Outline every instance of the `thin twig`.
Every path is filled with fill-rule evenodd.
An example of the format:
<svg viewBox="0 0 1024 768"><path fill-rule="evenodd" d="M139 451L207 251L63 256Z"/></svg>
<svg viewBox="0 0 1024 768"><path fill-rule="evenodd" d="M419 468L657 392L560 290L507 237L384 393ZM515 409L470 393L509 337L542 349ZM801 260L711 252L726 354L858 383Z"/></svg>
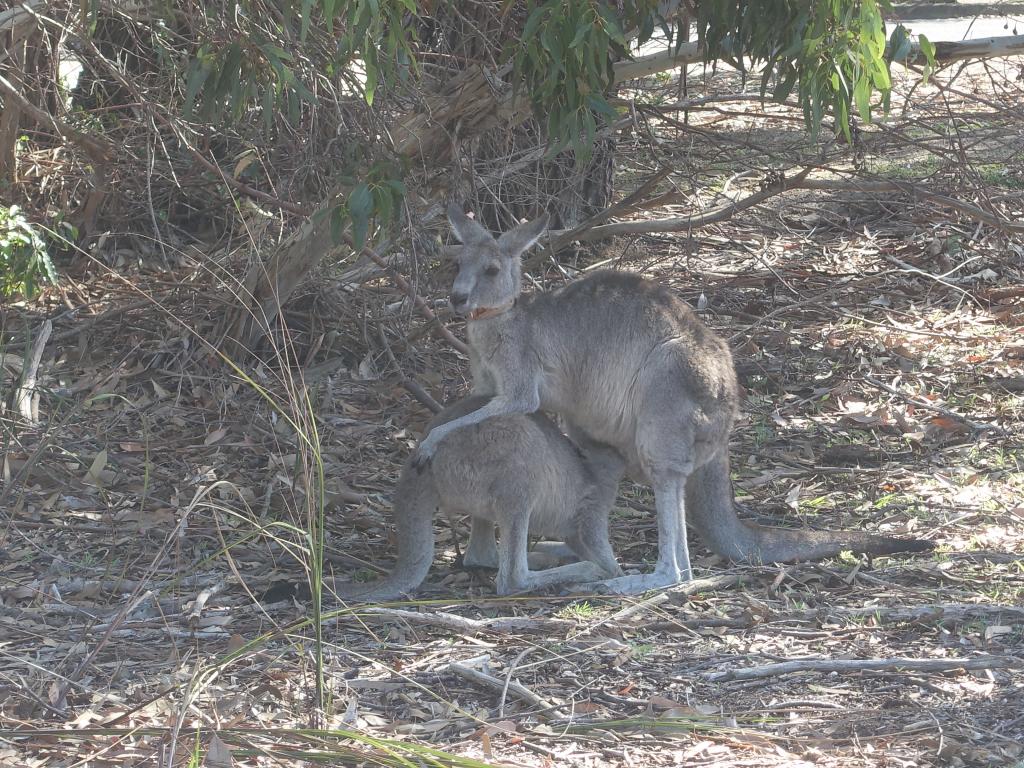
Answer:
<svg viewBox="0 0 1024 768"><path fill-rule="evenodd" d="M62 681L57 690L57 695L53 697L54 706L61 710L66 709L66 698L71 685L78 680L111 638L114 630L122 623L124 619L144 602L155 594L153 590L146 590L129 601L110 623L106 631L93 648L85 657L76 669Z"/></svg>
<svg viewBox="0 0 1024 768"><path fill-rule="evenodd" d="M435 399L414 380L407 375L399 364L388 342L382 326L378 324L377 328L379 337L386 355L399 376L401 385L432 413L438 413L444 408Z"/></svg>
<svg viewBox="0 0 1024 768"><path fill-rule="evenodd" d="M504 709L509 689L512 683L512 677L520 662L534 649L529 646L522 651L516 657L508 666L505 676L504 685L499 700L497 711L499 720L504 719Z"/></svg>
<svg viewBox="0 0 1024 768"><path fill-rule="evenodd" d="M449 344L465 355L469 355L469 348L465 343L456 338L448 328L438 319L436 315L426 303L424 299L418 295L407 280L395 269L390 266L378 255L368 248L364 248L362 252L379 266L388 272L399 288L407 294L423 317L436 327L438 331Z"/></svg>
<svg viewBox="0 0 1024 768"><path fill-rule="evenodd" d="M726 670L705 675L706 679L713 682L761 679L802 672L860 672L864 671L947 672L961 670L970 670L1024 667L1024 660L1006 656L983 656L971 658L926 659L902 657L880 659L805 659L740 669Z"/></svg>

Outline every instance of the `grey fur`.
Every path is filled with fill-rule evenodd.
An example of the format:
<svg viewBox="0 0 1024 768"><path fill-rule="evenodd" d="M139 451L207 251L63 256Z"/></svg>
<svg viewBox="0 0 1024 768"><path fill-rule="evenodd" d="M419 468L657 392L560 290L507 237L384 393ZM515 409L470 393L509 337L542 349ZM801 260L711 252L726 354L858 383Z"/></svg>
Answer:
<svg viewBox="0 0 1024 768"><path fill-rule="evenodd" d="M467 551L464 561L469 565L497 566L496 591L503 595L572 582L584 582L622 574L608 540L608 518L625 465L617 451L582 437L579 447L565 437L545 415L507 414L477 423L440 444L429 467L420 472L407 461L393 497L398 555L393 573L376 583L335 583L335 592L344 600L378 601L397 598L419 587L429 571L434 552L433 519L439 508L451 513L473 515L475 549ZM563 540L581 561L539 571L530 571L527 556L527 532ZM468 397L443 410L431 423L434 428L486 406L487 397ZM494 523L501 531L500 547L494 544Z"/></svg>
<svg viewBox="0 0 1024 768"><path fill-rule="evenodd" d="M520 297L520 254L537 240L546 223L546 216L496 238L453 205L448 215L455 234L464 245L453 253L459 265L452 298L455 309L466 316L475 394L493 396L483 408L435 428L420 444L413 462L422 467L450 432L494 415L548 410L561 414L574 430L618 449L628 463L630 475L653 485L657 512L659 553L654 573L614 578L602 585L610 591L628 593L666 586L691 578L685 515L714 551L737 560L772 562L824 557L846 549L875 553L930 548L929 542L890 539L856 532L817 532L759 527L736 517L729 473L728 439L741 396L727 343L705 326L688 305L663 286L633 274L601 270L550 293ZM487 551L486 525L473 525L470 551Z"/></svg>

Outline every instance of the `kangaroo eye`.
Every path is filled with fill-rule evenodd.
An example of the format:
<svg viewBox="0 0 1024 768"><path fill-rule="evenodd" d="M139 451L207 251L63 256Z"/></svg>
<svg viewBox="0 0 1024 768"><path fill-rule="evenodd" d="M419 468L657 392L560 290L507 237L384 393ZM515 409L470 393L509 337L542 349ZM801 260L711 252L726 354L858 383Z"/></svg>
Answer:
<svg viewBox="0 0 1024 768"><path fill-rule="evenodd" d="M497 276L499 272L499 266L491 264L487 267L484 272L485 275L491 277Z"/></svg>

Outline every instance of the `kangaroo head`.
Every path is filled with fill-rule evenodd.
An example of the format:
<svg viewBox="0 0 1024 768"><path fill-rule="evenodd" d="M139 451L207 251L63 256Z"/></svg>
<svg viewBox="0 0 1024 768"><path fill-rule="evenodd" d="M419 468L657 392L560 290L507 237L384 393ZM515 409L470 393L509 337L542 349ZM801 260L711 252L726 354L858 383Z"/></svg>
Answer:
<svg viewBox="0 0 1024 768"><path fill-rule="evenodd" d="M548 218L546 214L530 222L520 225L496 238L480 224L467 216L459 205L452 204L448 210L448 217L455 235L462 245L449 248L449 253L458 262L458 271L451 293L451 304L455 311L471 321L500 314L511 307L521 291L521 254L534 244L547 227Z"/></svg>

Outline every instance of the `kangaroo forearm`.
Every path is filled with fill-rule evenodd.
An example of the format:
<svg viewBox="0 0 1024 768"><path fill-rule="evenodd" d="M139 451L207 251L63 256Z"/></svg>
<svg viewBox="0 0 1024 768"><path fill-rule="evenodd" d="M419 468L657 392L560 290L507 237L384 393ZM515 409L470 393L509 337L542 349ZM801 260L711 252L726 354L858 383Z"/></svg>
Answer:
<svg viewBox="0 0 1024 768"><path fill-rule="evenodd" d="M503 397L499 396L492 399L485 405L477 410L434 428L430 433L434 440L440 440L455 430L476 424L490 417L518 413L531 413L537 411L539 407L539 400L528 396L514 397Z"/></svg>

